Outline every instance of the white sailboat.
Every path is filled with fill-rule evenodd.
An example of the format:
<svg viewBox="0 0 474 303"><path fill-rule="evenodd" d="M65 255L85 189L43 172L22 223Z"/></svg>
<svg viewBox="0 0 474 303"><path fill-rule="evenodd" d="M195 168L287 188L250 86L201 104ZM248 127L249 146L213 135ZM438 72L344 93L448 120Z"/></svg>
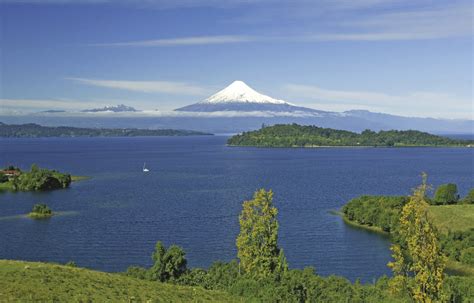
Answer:
<svg viewBox="0 0 474 303"><path fill-rule="evenodd" d="M146 168L146 163L144 162L143 168L143 172L149 172L149 170L150 169Z"/></svg>

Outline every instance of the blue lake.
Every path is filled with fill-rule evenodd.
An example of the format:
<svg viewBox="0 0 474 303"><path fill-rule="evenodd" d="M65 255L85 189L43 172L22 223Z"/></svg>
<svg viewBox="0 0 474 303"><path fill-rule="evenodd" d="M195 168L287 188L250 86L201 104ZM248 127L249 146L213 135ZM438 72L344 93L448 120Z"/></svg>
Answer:
<svg viewBox="0 0 474 303"><path fill-rule="evenodd" d="M338 209L350 199L363 194L406 195L421 182L420 172L428 172L430 183L436 186L442 183L456 182L462 196L474 185L474 150L458 148L346 148L278 149L239 148L225 146L226 137L210 136L205 137L71 138L19 139L0 139L0 165L14 164L26 169L33 163L77 175L91 176L90 180L73 183L69 189L40 193L0 193L0 258L62 262L73 260L80 266L109 271L123 271L130 265L150 266L154 244L160 239L167 245L175 243L185 248L190 267L207 267L215 260L227 261L236 257L235 239L239 231L238 218L243 201L250 198L255 190L262 187L274 190L274 201L279 210L280 243L292 268L314 267L320 275L338 274L354 280L358 277L367 282L390 272L386 265L390 258L389 241L382 236L345 225L339 217L329 214L330 210ZM45 202L55 211L66 212L48 220L37 221L14 216L28 213L34 203ZM151 171L146 173L141 172L144 161Z"/></svg>

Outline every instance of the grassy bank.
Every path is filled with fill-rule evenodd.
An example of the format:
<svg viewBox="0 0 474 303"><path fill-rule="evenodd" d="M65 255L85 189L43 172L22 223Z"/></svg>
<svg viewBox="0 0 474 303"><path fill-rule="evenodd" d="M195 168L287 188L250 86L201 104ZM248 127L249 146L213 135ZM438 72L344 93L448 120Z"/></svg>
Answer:
<svg viewBox="0 0 474 303"><path fill-rule="evenodd" d="M458 204L454 205L430 206L429 209L429 215L433 223L438 229L441 232L445 233L449 231L465 231L474 228L474 204Z"/></svg>
<svg viewBox="0 0 474 303"><path fill-rule="evenodd" d="M86 269L46 263L0 260L0 298L6 302L116 302L242 302L239 298L233 297L223 292L205 290L199 287L187 287L136 279L118 274L100 272Z"/></svg>

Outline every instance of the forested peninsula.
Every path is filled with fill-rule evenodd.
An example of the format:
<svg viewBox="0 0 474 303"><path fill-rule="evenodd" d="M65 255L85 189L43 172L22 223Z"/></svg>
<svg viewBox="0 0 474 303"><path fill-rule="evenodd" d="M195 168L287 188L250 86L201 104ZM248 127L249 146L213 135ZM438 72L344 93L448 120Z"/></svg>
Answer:
<svg viewBox="0 0 474 303"><path fill-rule="evenodd" d="M470 276L474 276L474 188L464 197L460 197L456 184L442 184L437 188L433 197L425 195L422 202L416 201L420 205L424 205L422 212L435 231L442 254L447 257L447 266L448 272ZM387 233L396 245L406 246L406 239L400 232L403 217L406 213L406 206L414 198L407 196L369 196L365 195L351 200L342 208L342 214L346 223L373 230Z"/></svg>
<svg viewBox="0 0 474 303"><path fill-rule="evenodd" d="M315 147L338 146L386 147L474 147L474 141L470 140L457 140L413 130L402 131L394 130L374 132L370 130L366 130L361 133L352 132L344 130L339 130L314 126L304 126L296 124L281 124L277 125L264 127L258 130L246 132L233 136L227 140L228 145L234 146L275 147Z"/></svg>
<svg viewBox="0 0 474 303"><path fill-rule="evenodd" d="M213 135L209 133L187 130L163 129L147 129L125 128L116 129L106 128L83 128L63 126L54 127L42 126L34 123L17 125L13 124L5 124L0 121L0 137L34 138L39 137L124 137L147 136L182 136L205 135Z"/></svg>

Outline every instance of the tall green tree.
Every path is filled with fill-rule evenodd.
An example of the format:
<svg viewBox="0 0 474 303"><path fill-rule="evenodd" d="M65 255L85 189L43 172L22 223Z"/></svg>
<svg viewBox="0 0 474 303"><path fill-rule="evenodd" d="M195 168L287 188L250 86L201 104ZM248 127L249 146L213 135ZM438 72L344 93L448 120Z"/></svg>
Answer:
<svg viewBox="0 0 474 303"><path fill-rule="evenodd" d="M179 278L182 274L186 272L187 268L187 261L185 257L185 253L183 249L176 245L172 245L167 249L160 240L156 245L154 253L152 254L152 258L154 262L153 266L149 270L149 275L152 280L157 280L162 282L170 280Z"/></svg>
<svg viewBox="0 0 474 303"><path fill-rule="evenodd" d="M426 182L427 176L423 173L423 183L415 190L408 203L403 207L400 219L399 235L400 239L400 244L394 244L392 247L394 261L389 263L395 275L392 284L392 289L400 291L407 289L415 302L438 302L442 300L443 273L446 261L439 244L436 230L429 220L427 212L428 206L425 194L428 187Z"/></svg>
<svg viewBox="0 0 474 303"><path fill-rule="evenodd" d="M278 231L279 225L277 219L278 210L273 205L273 194L271 190L267 191L260 189L254 195L252 200L244 202L242 211L239 217L240 225L240 232L236 241L241 268L246 273L253 277L258 278L269 277L283 272L288 269L287 263L282 249L278 248Z"/></svg>

